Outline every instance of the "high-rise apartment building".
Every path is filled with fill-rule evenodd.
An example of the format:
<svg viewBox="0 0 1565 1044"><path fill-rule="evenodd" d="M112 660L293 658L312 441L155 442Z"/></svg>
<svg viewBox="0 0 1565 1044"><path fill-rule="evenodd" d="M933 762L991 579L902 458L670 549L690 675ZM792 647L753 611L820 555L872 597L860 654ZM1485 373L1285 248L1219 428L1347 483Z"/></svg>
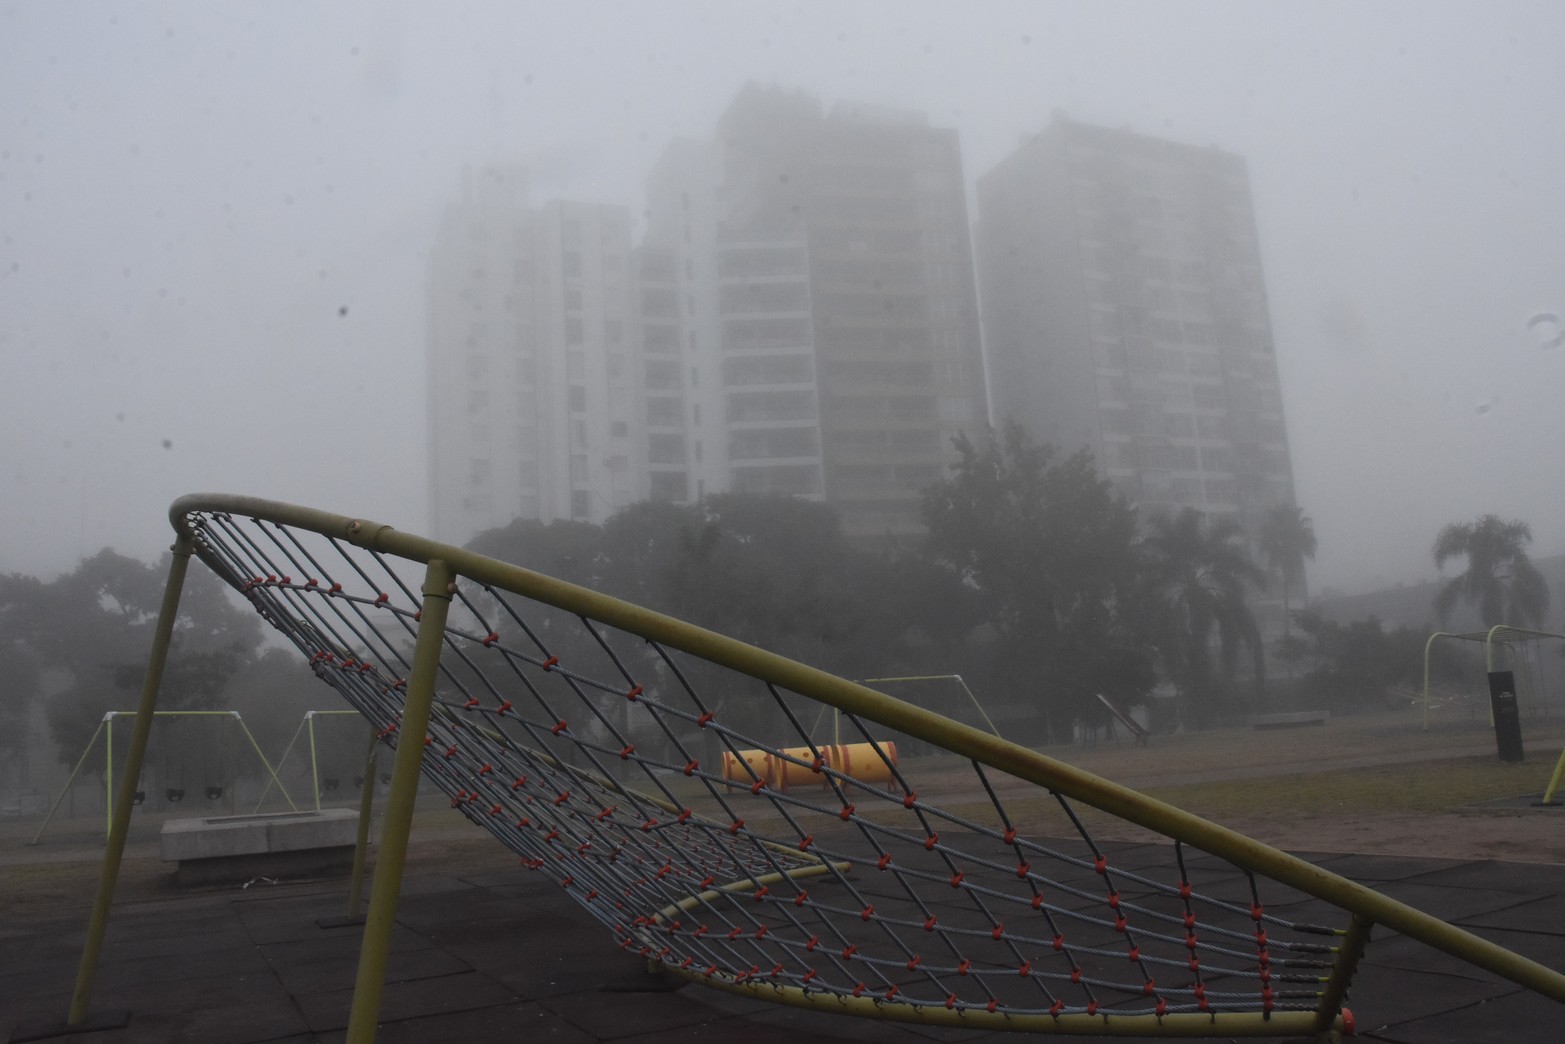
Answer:
<svg viewBox="0 0 1565 1044"><path fill-rule="evenodd" d="M661 273L633 250L630 212L624 207L568 202L529 205L525 173L516 169L494 169L467 175L462 198L447 209L431 258L428 289L429 431L432 529L438 538L457 542L518 518L603 520L616 510L647 497L647 431L643 406L642 316L638 298L644 275L655 283Z"/></svg>
<svg viewBox="0 0 1565 1044"><path fill-rule="evenodd" d="M828 111L807 95L750 85L721 117L714 141L671 144L649 180L648 247L669 253L681 285L685 369L681 371L693 496L728 489L821 498L839 509L848 534L870 540L918 533L922 493L951 460L951 436L987 423L962 167L955 131L930 127L921 115L842 103Z"/></svg>
<svg viewBox="0 0 1565 1044"><path fill-rule="evenodd" d="M1077 123L1058 115L1050 125L978 181L978 256L993 416L1018 420L1034 438L1067 449L1090 448L1102 472L1146 513L1191 507L1240 522L1253 543L1269 507L1294 504L1293 480L1247 171L1241 156Z"/></svg>

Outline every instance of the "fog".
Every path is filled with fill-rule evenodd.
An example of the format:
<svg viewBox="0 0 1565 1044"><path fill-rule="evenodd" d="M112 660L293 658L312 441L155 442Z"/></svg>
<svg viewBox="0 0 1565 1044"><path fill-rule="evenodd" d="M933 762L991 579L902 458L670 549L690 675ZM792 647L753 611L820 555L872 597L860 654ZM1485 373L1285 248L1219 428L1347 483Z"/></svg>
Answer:
<svg viewBox="0 0 1565 1044"><path fill-rule="evenodd" d="M710 137L718 115L747 80L920 110L960 132L969 185L1061 109L1075 119L1238 152L1248 159L1299 502L1314 520L1319 546L1310 586L1360 590L1434 575L1428 549L1440 525L1490 512L1530 522L1535 557L1565 551L1565 499L1554 454L1565 441L1565 348L1541 313L1565 313L1565 135L1565 7L1555 4L1187 3L1183 4L895 3L440 4L0 4L0 568L49 577L103 546L150 559L169 542L165 508L180 493L237 491L374 517L414 531L426 526L424 277L439 215L469 167L515 160L530 166L534 195L642 205L642 183L657 153L675 136Z"/></svg>

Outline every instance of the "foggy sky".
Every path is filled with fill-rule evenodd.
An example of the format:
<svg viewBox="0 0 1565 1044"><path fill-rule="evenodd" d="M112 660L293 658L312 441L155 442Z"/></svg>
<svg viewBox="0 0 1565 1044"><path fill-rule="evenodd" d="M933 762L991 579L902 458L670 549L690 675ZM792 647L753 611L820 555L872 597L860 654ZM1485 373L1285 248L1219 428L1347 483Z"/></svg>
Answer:
<svg viewBox="0 0 1565 1044"><path fill-rule="evenodd" d="M1565 6L1552 2L1486 4L1238 3L892 3L456 3L86 4L0 3L0 571L51 576L105 545L148 560L169 544L166 504L187 491L238 491L368 516L417 532L425 528L424 267L441 207L459 192L462 168L505 160L530 164L537 201L559 196L642 207L642 178L671 137L710 137L716 118L746 79L929 112L933 124L959 128L969 183L1062 109L1075 119L1241 152L1249 161L1299 501L1315 522L1320 546L1310 585L1352 591L1435 575L1428 548L1441 524L1492 512L1531 523L1535 555L1565 552L1565 488L1557 455L1565 439L1565 346L1545 348L1526 326L1536 312L1565 312L1565 62Z"/></svg>

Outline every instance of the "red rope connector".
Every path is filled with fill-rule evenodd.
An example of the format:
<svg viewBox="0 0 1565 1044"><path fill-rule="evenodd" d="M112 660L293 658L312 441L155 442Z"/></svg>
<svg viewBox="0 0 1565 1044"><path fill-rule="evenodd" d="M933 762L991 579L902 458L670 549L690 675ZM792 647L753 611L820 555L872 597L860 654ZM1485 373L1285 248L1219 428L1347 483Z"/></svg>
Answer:
<svg viewBox="0 0 1565 1044"><path fill-rule="evenodd" d="M956 1006L957 1000L956 994L950 992L945 1001L945 1007L948 1009L952 1009Z"/></svg>
<svg viewBox="0 0 1565 1044"><path fill-rule="evenodd" d="M389 603L389 594L384 592L380 592L374 603L376 605L383 605ZM284 582L287 582L286 577Z"/></svg>
<svg viewBox="0 0 1565 1044"><path fill-rule="evenodd" d="M695 771L699 768L699 763L697 759L692 759L683 767L683 774L687 776L692 776Z"/></svg>
<svg viewBox="0 0 1565 1044"><path fill-rule="evenodd" d="M917 801L917 796L916 792L910 791L904 797L902 803L905 809L912 809Z"/></svg>
<svg viewBox="0 0 1565 1044"><path fill-rule="evenodd" d="M950 887L955 888L960 888L965 876L964 872L958 871L952 875L949 881Z"/></svg>
<svg viewBox="0 0 1565 1044"><path fill-rule="evenodd" d="M502 715L511 710L513 705L510 700L504 700L499 706L496 712L497 715Z"/></svg>
<svg viewBox="0 0 1565 1044"><path fill-rule="evenodd" d="M1034 910L1040 910L1044 901L1044 897L1042 893L1038 893L1033 896L1030 906Z"/></svg>
<svg viewBox="0 0 1565 1044"><path fill-rule="evenodd" d="M806 952L813 952L819 945L819 937L812 935L805 945Z"/></svg>
<svg viewBox="0 0 1565 1044"><path fill-rule="evenodd" d="M874 913L874 908L873 904L865 906L861 912L861 920L868 922L872 917Z"/></svg>
<svg viewBox="0 0 1565 1044"><path fill-rule="evenodd" d="M1079 984L1082 977L1082 971L1080 967L1074 967L1071 972L1070 977L1070 981L1074 984Z"/></svg>
<svg viewBox="0 0 1565 1044"><path fill-rule="evenodd" d="M565 719L560 719L555 725L551 727L551 733L556 736L569 728L568 724Z"/></svg>
<svg viewBox="0 0 1565 1044"><path fill-rule="evenodd" d="M758 795L762 790L766 789L766 782L762 779L758 779L749 787L751 795Z"/></svg>
<svg viewBox="0 0 1565 1044"><path fill-rule="evenodd" d="M1019 879L1025 879L1030 871L1030 864L1024 861L1018 864L1016 874Z"/></svg>
<svg viewBox="0 0 1565 1044"><path fill-rule="evenodd" d="M1052 946L1055 951L1059 951L1063 950L1065 941L1063 934L1057 934L1053 937Z"/></svg>
<svg viewBox="0 0 1565 1044"><path fill-rule="evenodd" d="M1003 922L995 926L991 933L992 938L997 941L1003 937L1004 933L1004 929Z"/></svg>
<svg viewBox="0 0 1565 1044"><path fill-rule="evenodd" d="M802 907L808 900L808 891L801 891L794 897L793 904L798 907Z"/></svg>
<svg viewBox="0 0 1565 1044"><path fill-rule="evenodd" d="M971 966L971 961L964 958L959 964L956 970L958 975L965 976L968 974Z"/></svg>
<svg viewBox="0 0 1565 1044"><path fill-rule="evenodd" d="M554 656L551 656L540 665L544 671L551 671L558 666L558 658Z"/></svg>
<svg viewBox="0 0 1565 1044"><path fill-rule="evenodd" d="M932 915L927 918L923 924L923 929L927 932L932 932L937 924L938 918Z"/></svg>
<svg viewBox="0 0 1565 1044"><path fill-rule="evenodd" d="M527 781L527 777L524 775L516 778L513 782L510 787L513 791L517 790L526 785Z"/></svg>
<svg viewBox="0 0 1565 1044"><path fill-rule="evenodd" d="M483 776L492 773L493 769L492 764L486 763L478 770L478 776Z"/></svg>
<svg viewBox="0 0 1565 1044"><path fill-rule="evenodd" d="M697 719L697 726L704 728L714 719L714 714L709 711L700 715Z"/></svg>
<svg viewBox="0 0 1565 1044"><path fill-rule="evenodd" d="M1131 946L1127 954L1127 958L1132 962L1139 962L1141 956L1138 946Z"/></svg>
<svg viewBox="0 0 1565 1044"><path fill-rule="evenodd" d="M1065 1006L1063 1000L1057 999L1048 1011L1051 1016L1058 1016Z"/></svg>
<svg viewBox="0 0 1565 1044"><path fill-rule="evenodd" d="M1086 1012L1089 1016L1096 1014L1099 1006L1099 1001L1093 1000L1087 1005Z"/></svg>
<svg viewBox="0 0 1565 1044"><path fill-rule="evenodd" d="M931 833L925 840L923 843L923 847L927 850L932 850L938 842L939 837L938 833Z"/></svg>
<svg viewBox="0 0 1565 1044"><path fill-rule="evenodd" d="M752 894L752 899L758 902L765 898L769 893L769 886L762 885L755 890Z"/></svg>
<svg viewBox="0 0 1565 1044"><path fill-rule="evenodd" d="M675 822L682 825L687 822L693 815L692 809L687 808L680 811Z"/></svg>
<svg viewBox="0 0 1565 1044"><path fill-rule="evenodd" d="M327 592L334 595L343 592L343 587L340 582L333 582Z"/></svg>
<svg viewBox="0 0 1565 1044"><path fill-rule="evenodd" d="M477 708L479 705L479 701L477 697L472 697L464 703L463 708L465 710L471 710Z"/></svg>
<svg viewBox="0 0 1565 1044"><path fill-rule="evenodd" d="M802 851L807 852L810 847L814 842L813 835L807 835L799 841L798 848Z"/></svg>
<svg viewBox="0 0 1565 1044"><path fill-rule="evenodd" d="M641 825L641 830L644 832L649 832L660 822L655 818L650 818Z"/></svg>
<svg viewBox="0 0 1565 1044"><path fill-rule="evenodd" d="M740 830L744 827L744 819L737 819L729 826L728 830L731 835L737 835Z"/></svg>
<svg viewBox="0 0 1565 1044"><path fill-rule="evenodd" d="M1107 868L1107 858L1099 854L1094 861L1094 869L1100 875L1105 875Z"/></svg>
<svg viewBox="0 0 1565 1044"><path fill-rule="evenodd" d="M1252 903L1251 910L1251 916L1254 921L1259 922L1262 918L1264 914L1264 907L1256 903Z"/></svg>
<svg viewBox="0 0 1565 1044"><path fill-rule="evenodd" d="M853 958L857 951L857 944L850 944L842 951L841 956L845 961Z"/></svg>
<svg viewBox="0 0 1565 1044"><path fill-rule="evenodd" d="M558 806L564 803L571 797L571 791L565 791L558 794L558 795L553 801L554 806Z"/></svg>
<svg viewBox="0 0 1565 1044"><path fill-rule="evenodd" d="M915 955L906 962L906 967L909 971L913 971L921 962L921 956Z"/></svg>
<svg viewBox="0 0 1565 1044"><path fill-rule="evenodd" d="M892 859L890 853L884 853L879 858L876 865L878 870L884 871L891 863Z"/></svg>
<svg viewBox="0 0 1565 1044"><path fill-rule="evenodd" d="M630 701L634 702L644 691L641 685L636 685L625 694L625 698Z"/></svg>
<svg viewBox="0 0 1565 1044"><path fill-rule="evenodd" d="M444 757L449 760L451 758L457 753L458 748L456 744L452 743L447 748L444 753Z"/></svg>
<svg viewBox="0 0 1565 1044"><path fill-rule="evenodd" d="M851 818L855 810L855 806L851 804L847 804L838 813L840 819L847 821Z"/></svg>
<svg viewBox="0 0 1565 1044"><path fill-rule="evenodd" d="M627 744L619 753L619 757L623 760L628 760L630 755L634 752L635 748L634 744Z"/></svg>
<svg viewBox="0 0 1565 1044"><path fill-rule="evenodd" d="M818 976L818 970L812 968L801 978L801 985L807 984Z"/></svg>

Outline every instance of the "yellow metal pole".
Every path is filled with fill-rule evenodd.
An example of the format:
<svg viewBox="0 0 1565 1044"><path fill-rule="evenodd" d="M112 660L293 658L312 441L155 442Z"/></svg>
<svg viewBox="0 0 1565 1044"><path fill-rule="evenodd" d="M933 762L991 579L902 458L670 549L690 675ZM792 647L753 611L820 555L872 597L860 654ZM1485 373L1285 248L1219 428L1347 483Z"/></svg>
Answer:
<svg viewBox="0 0 1565 1044"><path fill-rule="evenodd" d="M1335 1031L1353 976L1370 940L1373 922L1356 914L1351 919L1344 937L1338 947L1331 974L1322 993L1316 1012L1316 1032L1325 1037Z"/></svg>
<svg viewBox="0 0 1565 1044"><path fill-rule="evenodd" d="M1550 781L1541 801L1546 805L1553 804L1554 795L1562 780L1565 775L1565 750L1563 750L1552 774Z"/></svg>
<svg viewBox="0 0 1565 1044"><path fill-rule="evenodd" d="M363 772L358 827L348 906L346 917L350 921L358 921L361 917L362 881L367 858L373 803L377 747L378 740L372 728Z"/></svg>
<svg viewBox="0 0 1565 1044"><path fill-rule="evenodd" d="M392 779L366 920L347 1036L348 1044L369 1044L373 1042L410 830L424 746L448 612L455 585L455 573L439 558L427 562L420 624L398 734Z"/></svg>
<svg viewBox="0 0 1565 1044"><path fill-rule="evenodd" d="M110 712L106 718L107 725L106 740L106 756L104 782L105 787L106 819L106 838L112 836L114 803L113 798L113 719L116 712Z"/></svg>
<svg viewBox="0 0 1565 1044"><path fill-rule="evenodd" d="M119 799L112 822L67 1022L68 1027L80 1025L86 1018L91 992L128 829L129 820L172 636L183 584L192 550L192 542L182 533L173 545L171 563L150 653L124 773L121 779Z"/></svg>
<svg viewBox="0 0 1565 1044"><path fill-rule="evenodd" d="M59 806L63 801L81 770L104 728L104 722L100 721L98 728L94 733L46 816L36 835L28 844L37 845L52 819L56 813Z"/></svg>
<svg viewBox="0 0 1565 1044"><path fill-rule="evenodd" d="M314 729L314 711L306 713L308 729L312 786L314 798L314 806L316 811L320 811L321 807L319 781L319 773L317 755L317 748Z"/></svg>

